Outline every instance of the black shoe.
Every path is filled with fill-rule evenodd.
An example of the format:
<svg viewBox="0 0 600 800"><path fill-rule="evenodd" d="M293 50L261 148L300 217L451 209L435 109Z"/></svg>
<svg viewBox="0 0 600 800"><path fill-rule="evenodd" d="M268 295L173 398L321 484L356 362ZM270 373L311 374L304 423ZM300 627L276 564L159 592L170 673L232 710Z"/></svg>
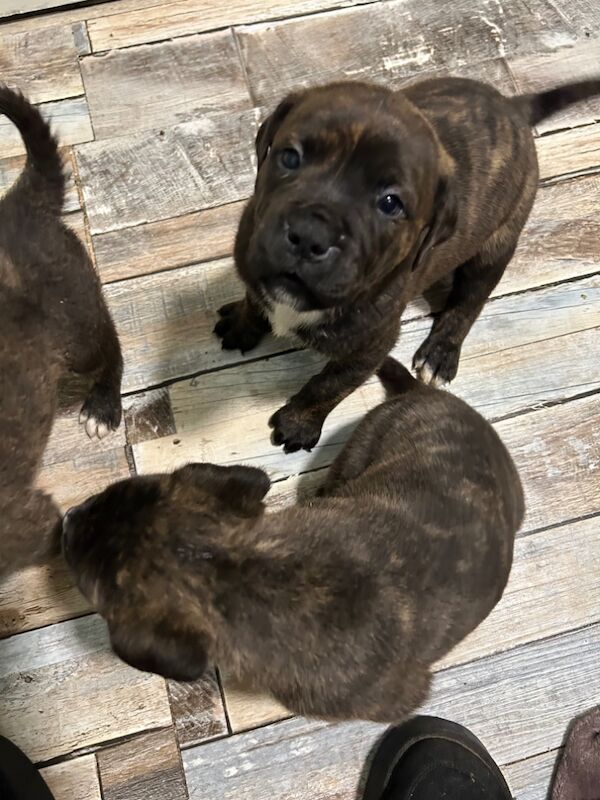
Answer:
<svg viewBox="0 0 600 800"><path fill-rule="evenodd" d="M420 716L413 719L401 726L389 729L377 746L368 774L363 800L512 800L512 795L498 767L480 741L463 726L435 717Z"/></svg>
<svg viewBox="0 0 600 800"><path fill-rule="evenodd" d="M56 800L53 796L38 771L24 753L6 738L0 736L0 800Z"/></svg>

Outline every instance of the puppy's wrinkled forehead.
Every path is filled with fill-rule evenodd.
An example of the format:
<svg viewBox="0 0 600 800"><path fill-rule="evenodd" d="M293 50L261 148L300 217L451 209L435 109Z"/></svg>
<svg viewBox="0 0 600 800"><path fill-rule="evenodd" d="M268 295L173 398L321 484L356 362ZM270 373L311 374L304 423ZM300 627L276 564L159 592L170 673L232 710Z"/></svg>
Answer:
<svg viewBox="0 0 600 800"><path fill-rule="evenodd" d="M404 96L381 87L351 83L333 85L310 90L300 96L285 118L276 135L274 145L284 147L289 144L301 148L304 155L322 165L349 166L363 171L366 179L398 181L404 178L417 178L417 174L435 160L436 150L430 129L419 113Z"/></svg>

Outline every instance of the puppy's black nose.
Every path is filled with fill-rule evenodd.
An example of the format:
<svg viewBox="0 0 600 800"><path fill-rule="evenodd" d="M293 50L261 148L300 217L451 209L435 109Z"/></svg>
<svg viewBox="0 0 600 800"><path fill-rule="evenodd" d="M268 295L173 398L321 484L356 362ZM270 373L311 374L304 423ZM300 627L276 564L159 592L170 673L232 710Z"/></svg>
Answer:
<svg viewBox="0 0 600 800"><path fill-rule="evenodd" d="M328 219L324 212L316 209L305 208L293 210L288 216L285 226L285 233L289 250L300 259L314 262L323 261L332 256L337 249L336 245L338 237L334 227Z"/></svg>

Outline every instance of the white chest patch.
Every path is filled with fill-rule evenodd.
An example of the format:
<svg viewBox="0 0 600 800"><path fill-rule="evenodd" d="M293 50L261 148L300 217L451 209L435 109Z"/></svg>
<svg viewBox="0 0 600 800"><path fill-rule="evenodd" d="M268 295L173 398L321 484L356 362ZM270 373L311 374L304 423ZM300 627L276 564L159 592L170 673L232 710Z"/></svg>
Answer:
<svg viewBox="0 0 600 800"><path fill-rule="evenodd" d="M300 328L305 328L313 326L319 323L323 318L324 313L322 310L304 311L299 311L286 304L274 302L270 311L267 314L273 332L276 336L283 337L294 336Z"/></svg>

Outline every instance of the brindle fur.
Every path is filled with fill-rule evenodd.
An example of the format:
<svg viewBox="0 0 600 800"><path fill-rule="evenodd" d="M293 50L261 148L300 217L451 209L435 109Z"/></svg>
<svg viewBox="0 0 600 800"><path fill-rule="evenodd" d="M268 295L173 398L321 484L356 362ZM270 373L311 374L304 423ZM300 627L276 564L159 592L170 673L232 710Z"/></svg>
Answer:
<svg viewBox="0 0 600 800"><path fill-rule="evenodd" d="M411 298L451 276L452 286L444 308L436 317L430 333L414 356L414 366L425 383L445 384L456 376L462 343L510 260L534 200L539 177L531 125L574 101L600 92L600 81L583 82L538 94L508 99L490 86L472 80L445 78L422 81L397 92L365 83L340 83L291 94L263 124L257 137L258 171L255 191L242 216L235 248L236 267L247 288L246 300L224 307L215 329L226 349L251 350L269 329L268 319L273 300L268 281L287 281L292 304L324 310L320 322L297 326L295 334L303 344L330 357L327 366L270 419L274 444L283 444L287 452L315 446L329 411L374 372L397 339L401 314ZM333 255L316 263L293 261L284 235L290 214L299 208L308 211L338 246ZM388 185L396 188L407 210L407 219L384 219L376 207L377 192ZM292 146L303 150L303 164L291 174L278 161L283 149Z"/></svg>
<svg viewBox="0 0 600 800"><path fill-rule="evenodd" d="M63 168L55 139L38 111L19 94L0 85L0 113L6 114L21 132L28 152L25 169L0 205L0 576L46 556L61 517L51 497L32 486L50 432L56 408L59 380L67 369L94 374L96 379L83 408L83 417L90 417L99 433L118 426L121 415L120 387L122 363L118 339L102 296L98 279L83 244L60 220L65 185Z"/></svg>
<svg viewBox="0 0 600 800"><path fill-rule="evenodd" d="M264 515L263 498L270 486L266 473L253 467L191 464L170 475L138 477L117 483L65 516L62 547L81 590L107 620L114 649L130 665L179 680L194 680L214 661L258 689L269 691L294 713L331 719L402 720L427 699L431 666L480 623L501 597L511 566L514 536L524 516L521 483L510 457L491 425L458 398L418 382L399 363L387 358L379 375L395 396L367 414L332 467L320 496L285 510Z"/></svg>

